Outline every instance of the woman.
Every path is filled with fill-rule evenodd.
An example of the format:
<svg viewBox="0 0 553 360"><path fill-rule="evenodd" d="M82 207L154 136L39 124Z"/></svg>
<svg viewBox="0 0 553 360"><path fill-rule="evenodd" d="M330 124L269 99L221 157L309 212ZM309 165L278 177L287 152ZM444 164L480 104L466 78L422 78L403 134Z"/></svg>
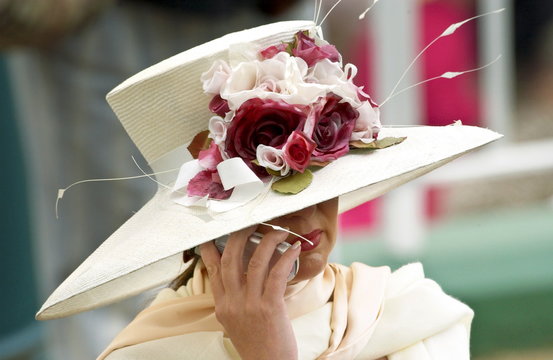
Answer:
<svg viewBox="0 0 553 360"><path fill-rule="evenodd" d="M152 358L177 359L183 358L222 359L313 359L317 358L362 359L377 359L387 355L389 359L469 359L468 344L472 311L463 304L445 295L433 281L424 278L418 265L407 266L390 276L389 268L373 268L357 263L350 268L327 263L327 258L335 243L338 203L336 198L275 219L271 224L289 227L291 231L309 236L313 241L313 246L284 231L267 230L266 226L250 227L232 234L222 256L212 242L200 245L204 265L200 262L192 279L176 291L167 289L118 336L103 355L110 354L105 359L149 359L149 354L156 354ZM265 234L245 270L242 260L244 246L253 229ZM268 264L276 245L284 241L294 244L270 270ZM294 261L298 256L301 265L296 277L287 284L287 278ZM189 354L201 331L201 352L186 358L178 349ZM189 304L203 297L201 304ZM201 286L191 284L200 281Z"/></svg>
<svg viewBox="0 0 553 360"><path fill-rule="evenodd" d="M178 280L176 290L166 288L110 345L100 359L177 359L186 358L217 359L355 359L467 359L471 309L444 294L436 283L425 279L420 264L407 265L391 275L388 267L375 268L355 262L350 268L326 262L335 243L338 213L370 200L463 154L500 137L489 130L460 126L381 129L378 106L352 82L357 69L350 63L342 67L340 53L322 39L312 21L271 24L226 36L178 55L133 76L108 94L108 100L155 173L159 188L154 198L124 224L53 293L36 316L40 319L61 317L116 301L173 278L183 270L182 256L198 246L201 255ZM245 264L243 251L254 230L263 236L251 259ZM269 265L275 247L284 241L292 245L270 269ZM211 240L231 234L221 255ZM299 271L290 283L286 281L295 260L299 258ZM190 153L194 159L181 164L183 153ZM179 167L178 177L167 170ZM207 96L198 95L200 83Z"/></svg>

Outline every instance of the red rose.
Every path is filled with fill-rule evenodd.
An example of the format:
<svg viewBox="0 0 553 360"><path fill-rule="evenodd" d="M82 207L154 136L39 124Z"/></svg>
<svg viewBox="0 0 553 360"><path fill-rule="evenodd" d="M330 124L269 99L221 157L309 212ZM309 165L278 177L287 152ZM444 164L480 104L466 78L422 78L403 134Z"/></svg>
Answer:
<svg viewBox="0 0 553 360"><path fill-rule="evenodd" d="M316 45L314 39L309 37L305 33L300 31L296 35L296 45L292 52L294 56L302 58L307 64L310 67L322 59L328 59L332 62L340 62L340 54L334 46L329 44L320 46Z"/></svg>
<svg viewBox="0 0 553 360"><path fill-rule="evenodd" d="M283 101L278 101L266 99L252 98L242 104L235 114L227 130L227 135L225 143L225 151L229 157L239 157L243 159L248 163L252 160L256 158L256 152L258 145L262 144L278 148L282 148L293 131L302 128L306 118L306 116L303 111L299 106L291 105Z"/></svg>
<svg viewBox="0 0 553 360"><path fill-rule="evenodd" d="M227 100L223 99L222 99L220 95L215 95L210 102L208 106L210 111L222 117L225 117L225 114L229 111L230 111Z"/></svg>
<svg viewBox="0 0 553 360"><path fill-rule="evenodd" d="M330 94L323 100L325 103L320 112L315 118L315 122L311 138L316 142L316 147L313 153L314 160L323 161L332 161L345 154L349 151L349 141L357 119L359 115L358 111L352 108L350 104L346 102L340 103L342 98L334 94Z"/></svg>
<svg viewBox="0 0 553 360"><path fill-rule="evenodd" d="M280 52L286 51L287 45L288 44L282 43L277 45L271 46L261 51L260 54L261 55L263 59L268 59L272 58L277 54Z"/></svg>
<svg viewBox="0 0 553 360"><path fill-rule="evenodd" d="M294 131L289 137L285 147L284 148L284 159L291 169L302 172L306 169L310 162L312 153L315 146L315 142L307 137L302 131Z"/></svg>

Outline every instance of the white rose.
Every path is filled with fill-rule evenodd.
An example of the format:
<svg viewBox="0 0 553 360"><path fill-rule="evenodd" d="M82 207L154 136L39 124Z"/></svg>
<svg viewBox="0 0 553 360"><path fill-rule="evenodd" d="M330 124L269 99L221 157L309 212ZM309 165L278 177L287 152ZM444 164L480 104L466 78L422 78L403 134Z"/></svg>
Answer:
<svg viewBox="0 0 553 360"><path fill-rule="evenodd" d="M210 94L214 95L219 94L221 89L223 85L227 80L231 72L229 65L223 60L216 60L212 65L209 70L203 73L200 78L203 84L203 88L204 92Z"/></svg>
<svg viewBox="0 0 553 360"><path fill-rule="evenodd" d="M319 61L311 68L307 77L307 81L321 84L334 85L339 82L347 81L346 75L338 63L329 61L328 59L323 59Z"/></svg>
<svg viewBox="0 0 553 360"><path fill-rule="evenodd" d="M268 88L267 84L275 83L274 90L265 94L264 98L269 98L275 100L282 100L290 104L307 105L317 100L317 98L326 94L328 87L317 84L304 82L308 72L308 65L302 58L290 56L287 52L280 52L272 58L262 62L261 67L263 76L261 85Z"/></svg>
<svg viewBox="0 0 553 360"><path fill-rule="evenodd" d="M341 97L355 108L361 106L361 102L357 96L358 88L353 82L353 79L357 73L357 68L352 64L347 64L344 71L338 63L329 61L328 59L323 59L314 65L307 76L307 81L309 82L326 85L328 92L332 92Z"/></svg>
<svg viewBox="0 0 553 360"><path fill-rule="evenodd" d="M224 119L219 116L213 116L209 121L208 129L209 127L210 136L217 145L222 144L226 138L227 128L227 124Z"/></svg>
<svg viewBox="0 0 553 360"><path fill-rule="evenodd" d="M283 176L287 175L290 169L289 166L284 159L283 151L279 149L261 144L256 148L256 156L258 163L262 166L278 172Z"/></svg>
<svg viewBox="0 0 553 360"><path fill-rule="evenodd" d="M304 78L307 74L308 69L307 65L303 59L291 56L287 53L281 52L272 58L261 61L252 61L239 64L232 72L227 82L221 90L221 97L227 100L231 110L236 110L247 100L254 98L281 100L291 104L307 105L313 102L319 97L325 95L328 87L317 84L305 83Z"/></svg>
<svg viewBox="0 0 553 360"><path fill-rule="evenodd" d="M227 82L222 90L222 93L231 94L247 90L251 90L255 88L257 84L258 72L258 68L257 61L253 61L249 62L244 62L233 68Z"/></svg>
<svg viewBox="0 0 553 360"><path fill-rule="evenodd" d="M279 82L283 80L286 80L287 76L299 77L299 81L301 81L301 74L297 71L289 71L290 63L291 58L289 54L284 52L280 52L272 58L268 59L258 62L260 78L259 81L258 86L263 85L263 83L269 80L272 82ZM290 74L288 75L288 71Z"/></svg>
<svg viewBox="0 0 553 360"><path fill-rule="evenodd" d="M263 91L260 89L256 89L259 69L258 68L258 61L250 61L248 62L243 62L234 67L227 81L221 89L221 97L227 100L230 109L235 110L244 102L249 99L257 96L258 93Z"/></svg>

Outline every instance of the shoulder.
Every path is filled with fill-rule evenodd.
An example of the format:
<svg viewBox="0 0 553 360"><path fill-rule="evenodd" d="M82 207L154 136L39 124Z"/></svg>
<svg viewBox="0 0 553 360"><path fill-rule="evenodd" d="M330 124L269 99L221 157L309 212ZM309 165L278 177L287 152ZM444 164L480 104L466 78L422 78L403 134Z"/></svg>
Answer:
<svg viewBox="0 0 553 360"><path fill-rule="evenodd" d="M413 287L422 286L426 286L428 285L426 280L432 281L425 278L423 267L421 263L418 262L405 265L394 271L391 274L387 288L386 298L398 296ZM437 285L434 281L433 283Z"/></svg>
<svg viewBox="0 0 553 360"><path fill-rule="evenodd" d="M212 332L197 332L153 340L125 347L114 351L107 356L104 360L151 360L160 359L171 360L192 359L236 360L241 359L229 339L223 337L223 332L217 331Z"/></svg>
<svg viewBox="0 0 553 360"><path fill-rule="evenodd" d="M473 312L469 307L460 301L446 294L436 282L425 277L422 265L418 263L413 263L402 267L390 274L387 284L379 322L365 350L381 356L390 354L417 344L427 344L429 339L445 339L441 342L452 348L459 346L468 352L468 341ZM454 328L455 336L440 337L438 334L451 333Z"/></svg>
<svg viewBox="0 0 553 360"><path fill-rule="evenodd" d="M165 288L160 291L159 292L154 299L150 305L150 306L155 305L168 300L176 299L189 296L190 295L186 287L182 286L175 290L171 288Z"/></svg>
<svg viewBox="0 0 553 360"><path fill-rule="evenodd" d="M473 311L465 304L444 292L439 284L425 276L422 264L418 263L414 263L406 265L391 273L386 289L385 300L385 312L391 316L402 307L407 307L412 310L405 313L409 318L404 320L415 321L425 319L424 321L439 324L450 322L455 322L462 318L467 317L472 319Z"/></svg>

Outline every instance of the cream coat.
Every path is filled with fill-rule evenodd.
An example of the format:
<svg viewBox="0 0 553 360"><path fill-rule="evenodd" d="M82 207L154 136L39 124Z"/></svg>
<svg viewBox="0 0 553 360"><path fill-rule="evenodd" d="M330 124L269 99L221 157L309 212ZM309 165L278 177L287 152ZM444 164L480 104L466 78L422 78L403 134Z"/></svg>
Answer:
<svg viewBox="0 0 553 360"><path fill-rule="evenodd" d="M424 277L422 266L418 263L405 266L388 276L380 311L369 339L354 358L371 360L386 357L390 360L470 360L469 347L470 324L473 317L473 311L462 303L444 293L437 283ZM220 331L203 331L153 340L117 349L106 356L107 360L165 359L169 360L186 359L240 359L229 339ZM316 359L327 350L332 332L330 323L333 303L329 302L315 310L293 319L292 323L299 347L299 359ZM186 287L182 287L177 291L166 289L159 294L153 304L176 298L190 296ZM331 358L352 358L343 354Z"/></svg>

